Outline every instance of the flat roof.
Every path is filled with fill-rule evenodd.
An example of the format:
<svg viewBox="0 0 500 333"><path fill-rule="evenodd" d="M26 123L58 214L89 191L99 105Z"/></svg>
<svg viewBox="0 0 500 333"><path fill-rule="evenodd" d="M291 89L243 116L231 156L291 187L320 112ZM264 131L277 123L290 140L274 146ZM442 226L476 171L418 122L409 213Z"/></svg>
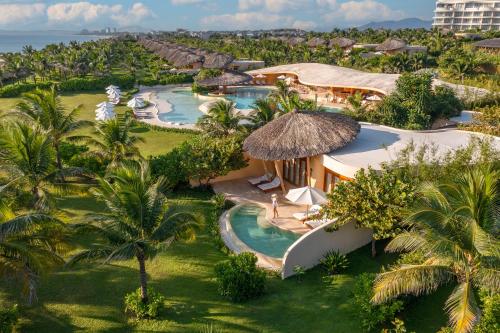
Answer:
<svg viewBox="0 0 500 333"><path fill-rule="evenodd" d="M382 163L391 161L396 159L399 153L404 149L412 142L418 147L425 145L431 145L435 148L438 155L442 156L451 151L467 145L473 136L491 138L495 147L500 150L500 138L472 132L463 131L455 129L447 129L427 131L414 131L398 129L385 126L367 123L361 123L361 128L360 133L356 139L344 147L336 151L323 155L323 164L344 176L351 177L360 169L370 166L375 169L380 169Z"/></svg>
<svg viewBox="0 0 500 333"><path fill-rule="evenodd" d="M292 74L297 76L300 83L306 85L325 87L336 87L361 89L379 92L386 95L394 91L396 87L396 82L401 74L370 73L349 68L325 64L313 63L297 63L295 64L281 65L248 71L247 74L253 75L264 74ZM434 85L446 85L453 89L461 96L469 92L474 95L481 96L487 93L489 90L452 84L439 80L434 80Z"/></svg>

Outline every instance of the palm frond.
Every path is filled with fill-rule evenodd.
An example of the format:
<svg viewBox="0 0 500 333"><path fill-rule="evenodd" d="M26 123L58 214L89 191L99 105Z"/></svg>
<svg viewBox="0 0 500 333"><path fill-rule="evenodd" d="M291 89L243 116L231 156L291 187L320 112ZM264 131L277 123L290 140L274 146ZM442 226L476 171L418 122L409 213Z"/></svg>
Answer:
<svg viewBox="0 0 500 333"><path fill-rule="evenodd" d="M477 306L471 283L461 282L454 290L446 302L445 308L450 316L450 323L456 333L464 333L471 332L473 327L479 316L480 312L479 308Z"/></svg>

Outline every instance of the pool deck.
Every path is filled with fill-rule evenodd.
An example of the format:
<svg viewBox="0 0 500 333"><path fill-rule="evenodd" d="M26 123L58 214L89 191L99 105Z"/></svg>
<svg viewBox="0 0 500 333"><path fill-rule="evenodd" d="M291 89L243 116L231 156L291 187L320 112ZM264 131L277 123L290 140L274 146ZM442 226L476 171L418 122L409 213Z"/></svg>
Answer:
<svg viewBox="0 0 500 333"><path fill-rule="evenodd" d="M215 183L211 185L216 193L222 193L226 195L227 199L237 203L251 203L260 205L266 209L266 217L270 223L282 229L294 232L302 235L311 230L311 229L293 217L293 213L302 212L306 210L305 206L292 203L285 198L281 189L266 193L256 187L251 185L243 178L238 180L234 180ZM279 205L278 210L279 214L279 218L273 218L273 212L271 204L271 194L278 194L278 201ZM287 183L287 189L294 187Z"/></svg>

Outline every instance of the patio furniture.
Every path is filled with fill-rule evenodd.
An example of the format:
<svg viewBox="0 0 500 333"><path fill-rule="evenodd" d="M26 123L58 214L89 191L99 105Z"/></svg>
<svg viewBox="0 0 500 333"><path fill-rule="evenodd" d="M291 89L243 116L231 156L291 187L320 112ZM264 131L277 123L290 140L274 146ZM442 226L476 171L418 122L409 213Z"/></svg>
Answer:
<svg viewBox="0 0 500 333"><path fill-rule="evenodd" d="M257 187L263 191L266 192L268 192L278 188L281 186L281 181L279 177L275 177L271 182L258 185Z"/></svg>
<svg viewBox="0 0 500 333"><path fill-rule="evenodd" d="M294 203L306 205L306 209L305 216L299 215L301 221L307 220L310 212L310 206L312 207L323 204L327 202L326 196L324 192L316 188L310 186L306 186L301 188L293 189L288 192L285 198Z"/></svg>
<svg viewBox="0 0 500 333"><path fill-rule="evenodd" d="M248 178L247 180L250 184L255 186L256 185L266 182L269 182L272 176L272 175L268 173L266 174L258 177Z"/></svg>
<svg viewBox="0 0 500 333"><path fill-rule="evenodd" d="M300 221L305 221L307 220L309 216L313 216L320 212L320 210L323 208L319 205L314 205L308 210L310 211L294 213L293 216L296 219Z"/></svg>
<svg viewBox="0 0 500 333"><path fill-rule="evenodd" d="M310 220L305 222L304 224L311 228L311 229L315 229L322 226L331 221L325 218L321 218L323 219Z"/></svg>

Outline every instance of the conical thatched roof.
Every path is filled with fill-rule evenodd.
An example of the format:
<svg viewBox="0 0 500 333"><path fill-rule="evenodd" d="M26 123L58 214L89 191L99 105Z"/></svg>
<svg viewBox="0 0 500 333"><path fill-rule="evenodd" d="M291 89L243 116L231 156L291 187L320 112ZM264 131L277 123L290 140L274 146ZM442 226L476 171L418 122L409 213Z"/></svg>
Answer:
<svg viewBox="0 0 500 333"><path fill-rule="evenodd" d="M388 51L392 51L399 50L406 47L407 43L403 40L394 38L390 38L385 40L382 44L380 44L376 47L376 51L383 51L381 52Z"/></svg>
<svg viewBox="0 0 500 333"><path fill-rule="evenodd" d="M352 47L356 42L353 40L348 38L340 37L338 38L334 38L330 40L329 44L329 48L333 48L333 47L337 46L341 48L345 48Z"/></svg>
<svg viewBox="0 0 500 333"><path fill-rule="evenodd" d="M318 47L326 44L326 40L325 40L321 38L317 37L308 41L307 45L310 47Z"/></svg>
<svg viewBox="0 0 500 333"><path fill-rule="evenodd" d="M200 86L210 87L217 86L226 86L237 85L245 83L250 81L253 79L250 75L243 73L230 70L226 70L223 74L217 77L205 79L197 82Z"/></svg>
<svg viewBox="0 0 500 333"><path fill-rule="evenodd" d="M204 68L213 69L220 69L225 68L234 60L233 56L227 54L217 53L209 53L205 55L205 58L203 66Z"/></svg>
<svg viewBox="0 0 500 333"><path fill-rule="evenodd" d="M360 130L360 126L356 121L349 117L341 114L316 111L316 112L295 111L284 115L269 123L253 132L245 141L243 147L251 157L263 160L288 160L298 158L302 158L324 154L339 149L343 147L355 139Z"/></svg>

